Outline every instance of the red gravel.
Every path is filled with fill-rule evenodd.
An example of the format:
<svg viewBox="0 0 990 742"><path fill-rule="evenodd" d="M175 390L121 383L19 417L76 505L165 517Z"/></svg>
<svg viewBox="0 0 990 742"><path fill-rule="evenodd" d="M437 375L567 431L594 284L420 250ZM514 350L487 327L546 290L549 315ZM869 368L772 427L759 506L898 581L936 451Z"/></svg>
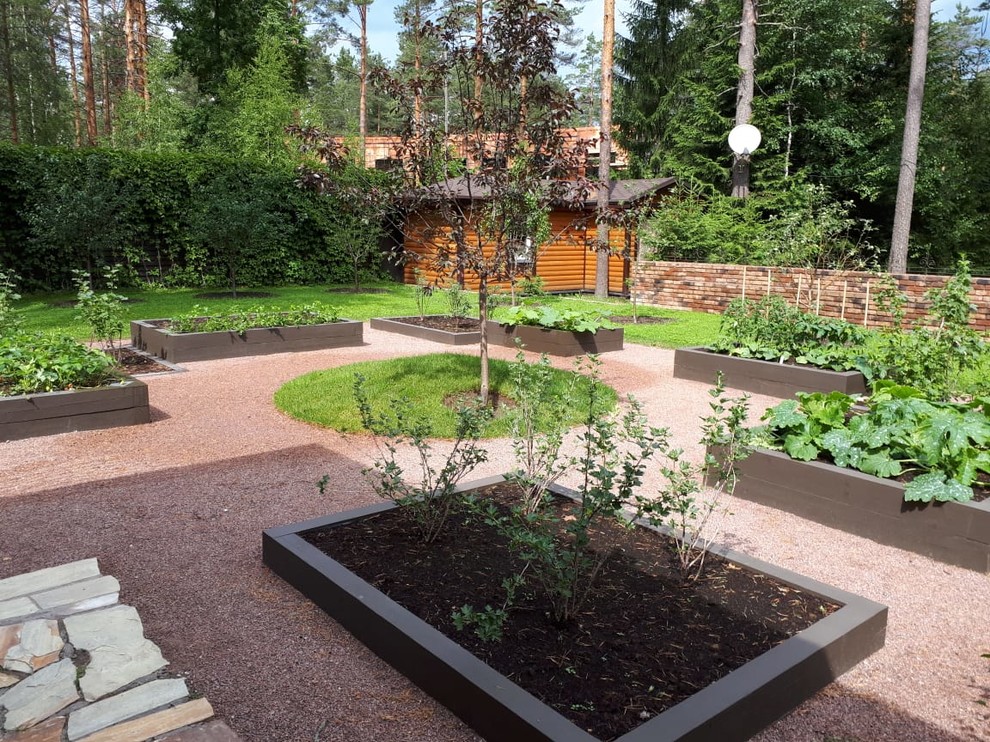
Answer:
<svg viewBox="0 0 990 742"><path fill-rule="evenodd" d="M285 418L270 401L280 383L311 370L385 356L451 350L433 343L367 330L364 347L185 364L190 373L147 377L153 409L153 424L0 443L0 578L93 555L122 583L121 600L139 608L147 634L225 720L248 742L427 740L459 742L476 738L470 731L260 564L260 530L375 501L359 470L370 462L371 442L360 436L345 436ZM990 699L990 662L979 656L990 649L988 576L956 568L813 524L779 511L736 500L723 539L746 552L891 606L887 647L760 736L760 740L956 741L990 739L990 713L978 701ZM654 423L671 426L676 439L697 457L697 418L708 406L705 385L671 379L673 352L630 345L625 351L604 355L606 381L642 400ZM491 443L494 463L477 474L495 473L511 455L505 440ZM338 489L332 500L318 498L315 482L327 472ZM775 400L762 397L752 400L757 413ZM508 349L493 349L493 356L512 357Z"/></svg>

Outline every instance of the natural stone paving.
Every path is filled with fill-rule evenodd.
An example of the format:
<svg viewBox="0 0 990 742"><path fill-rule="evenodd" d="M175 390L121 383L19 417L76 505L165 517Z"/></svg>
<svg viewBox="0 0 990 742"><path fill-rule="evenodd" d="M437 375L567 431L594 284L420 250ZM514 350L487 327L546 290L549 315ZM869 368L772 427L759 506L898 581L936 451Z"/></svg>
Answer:
<svg viewBox="0 0 990 742"><path fill-rule="evenodd" d="M0 579L0 712L0 742L129 742L165 738L178 742L237 742L238 738L222 721L212 719L213 709L205 698L191 699L185 679L158 677L167 663L156 644L145 637L142 622L135 608L117 603L120 586L115 578L100 573L96 558Z"/></svg>

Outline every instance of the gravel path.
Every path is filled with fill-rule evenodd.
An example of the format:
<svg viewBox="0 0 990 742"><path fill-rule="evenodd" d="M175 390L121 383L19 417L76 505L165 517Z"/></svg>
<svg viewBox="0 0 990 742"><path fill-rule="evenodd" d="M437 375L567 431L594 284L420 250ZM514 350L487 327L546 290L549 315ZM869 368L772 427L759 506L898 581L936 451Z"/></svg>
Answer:
<svg viewBox="0 0 990 742"><path fill-rule="evenodd" d="M377 358L451 350L443 346L366 329L364 347L186 364L189 373L147 377L154 411L152 425L59 435L0 444L0 577L93 556L123 584L122 600L139 608L148 635L237 732L250 742L432 740L455 742L476 739L470 731L260 564L260 530L375 501L359 471L370 462L372 447L367 437L342 435L285 418L271 403L273 392L284 382L310 370ZM735 500L723 540L753 555L891 606L886 648L759 736L758 740L916 742L990 739L990 673L990 661L979 656L990 649L990 578L837 531L755 504ZM642 401L653 423L670 427L676 440L697 457L698 417L707 411L706 385L672 379L673 351L631 345L624 351L603 356L605 380ZM314 483L327 472L335 489L328 499L318 497ZM512 458L506 440L489 444L495 463ZM753 397L754 417L776 400ZM497 473L505 464L492 463L477 474ZM509 350L493 349L493 356L510 358Z"/></svg>

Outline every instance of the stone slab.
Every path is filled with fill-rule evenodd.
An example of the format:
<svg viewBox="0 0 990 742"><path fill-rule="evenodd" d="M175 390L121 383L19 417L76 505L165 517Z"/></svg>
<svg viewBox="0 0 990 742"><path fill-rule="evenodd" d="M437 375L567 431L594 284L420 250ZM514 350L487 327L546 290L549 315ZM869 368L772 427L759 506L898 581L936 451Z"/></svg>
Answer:
<svg viewBox="0 0 990 742"><path fill-rule="evenodd" d="M188 696L188 691L185 681L181 679L161 679L147 683L79 709L69 714L68 731L68 739L74 741L105 728L148 713L161 707L178 702Z"/></svg>
<svg viewBox="0 0 990 742"><path fill-rule="evenodd" d="M23 680L0 697L0 702L7 712L3 728L7 731L20 730L35 725L69 705L80 698L75 684L76 669L71 660L64 659L56 663L44 668Z"/></svg>
<svg viewBox="0 0 990 742"><path fill-rule="evenodd" d="M144 638L141 620L135 608L124 605L118 605L113 607L68 617L63 620L70 642L78 649L89 651L90 660L78 684L85 700L94 701L138 679L157 671L168 664L155 644Z"/></svg>
<svg viewBox="0 0 990 742"><path fill-rule="evenodd" d="M80 742L140 742L210 718L213 714L213 709L206 700L201 698L143 717L110 727L83 738Z"/></svg>
<svg viewBox="0 0 990 742"><path fill-rule="evenodd" d="M49 610L66 607L70 610L88 610L116 602L120 589L119 582L113 576L100 576L43 592L32 594L32 598L42 610Z"/></svg>
<svg viewBox="0 0 990 742"><path fill-rule="evenodd" d="M40 570L0 579L0 602L13 598L47 590L85 579L99 576L100 573L96 557Z"/></svg>
<svg viewBox="0 0 990 742"><path fill-rule="evenodd" d="M40 609L30 598L24 597L19 597L0 602L0 622L22 619L32 615L38 613Z"/></svg>
<svg viewBox="0 0 990 742"><path fill-rule="evenodd" d="M21 732L17 732L12 735L4 737L5 742L62 742L63 736L62 732L65 726L66 720L64 716L59 716L44 722Z"/></svg>
<svg viewBox="0 0 990 742"><path fill-rule="evenodd" d="M58 660L64 643L60 635L57 621L39 619L17 625L17 643L12 644L5 653L0 651L2 662L3 669L26 673L32 673ZM0 650L3 648L3 630L0 630Z"/></svg>
<svg viewBox="0 0 990 742"><path fill-rule="evenodd" d="M7 688L16 684L21 679L18 676L4 672L0 672L0 689Z"/></svg>
<svg viewBox="0 0 990 742"><path fill-rule="evenodd" d="M219 720L215 720L208 723L188 728L166 736L162 738L162 742L241 742L240 737L223 722Z"/></svg>

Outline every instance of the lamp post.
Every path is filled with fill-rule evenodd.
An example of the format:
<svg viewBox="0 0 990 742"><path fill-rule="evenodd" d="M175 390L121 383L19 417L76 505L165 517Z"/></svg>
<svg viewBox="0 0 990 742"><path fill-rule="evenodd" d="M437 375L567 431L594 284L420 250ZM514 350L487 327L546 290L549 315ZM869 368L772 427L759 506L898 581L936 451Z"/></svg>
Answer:
<svg viewBox="0 0 990 742"><path fill-rule="evenodd" d="M756 127L750 124L741 124L734 127L728 135L728 143L735 156L732 169L732 197L745 198L749 195L750 154L758 148L761 142L761 133Z"/></svg>

